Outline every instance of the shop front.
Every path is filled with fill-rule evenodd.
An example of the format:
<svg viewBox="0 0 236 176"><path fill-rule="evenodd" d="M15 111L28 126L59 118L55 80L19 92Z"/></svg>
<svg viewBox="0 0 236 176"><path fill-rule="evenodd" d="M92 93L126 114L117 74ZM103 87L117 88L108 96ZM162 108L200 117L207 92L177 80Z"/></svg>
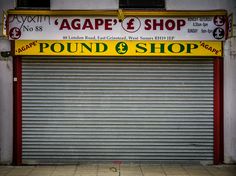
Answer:
<svg viewBox="0 0 236 176"><path fill-rule="evenodd" d="M14 62L14 99L15 137L15 163L20 164L70 163L89 162L111 162L119 160L123 162L141 162L160 163L164 162L179 163L197 163L202 162L219 164L222 160L223 145L222 140L222 58L223 54L222 43L226 38L226 11L149 12L145 11L39 11L29 11L13 10L8 12L8 35L12 42L12 51L15 55Z"/></svg>

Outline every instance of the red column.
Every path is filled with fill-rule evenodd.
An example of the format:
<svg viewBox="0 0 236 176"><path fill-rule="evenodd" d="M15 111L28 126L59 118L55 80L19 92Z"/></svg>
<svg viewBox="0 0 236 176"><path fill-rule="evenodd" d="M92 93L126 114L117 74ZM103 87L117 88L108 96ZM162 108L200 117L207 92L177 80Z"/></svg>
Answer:
<svg viewBox="0 0 236 176"><path fill-rule="evenodd" d="M219 164L223 163L223 151L224 153L223 144L223 58L218 57L214 59L214 164Z"/></svg>
<svg viewBox="0 0 236 176"><path fill-rule="evenodd" d="M13 76L13 100L14 108L13 106L14 112L13 110L14 126L13 124L14 128L13 146L13 164L16 165L21 165L22 163L22 67L21 58L19 57L14 57L13 60L13 69L14 67Z"/></svg>

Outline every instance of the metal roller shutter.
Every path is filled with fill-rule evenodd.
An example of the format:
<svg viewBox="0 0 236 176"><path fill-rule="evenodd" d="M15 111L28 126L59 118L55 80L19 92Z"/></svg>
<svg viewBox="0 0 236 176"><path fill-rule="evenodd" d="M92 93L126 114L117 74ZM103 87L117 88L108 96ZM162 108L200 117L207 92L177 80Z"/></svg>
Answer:
<svg viewBox="0 0 236 176"><path fill-rule="evenodd" d="M213 161L213 61L209 59L192 59L128 58L113 59L109 58L85 58L81 59L75 58L24 58L22 68L22 84L23 155L23 163L73 163L85 161L106 161L121 160L131 162L190 162Z"/></svg>

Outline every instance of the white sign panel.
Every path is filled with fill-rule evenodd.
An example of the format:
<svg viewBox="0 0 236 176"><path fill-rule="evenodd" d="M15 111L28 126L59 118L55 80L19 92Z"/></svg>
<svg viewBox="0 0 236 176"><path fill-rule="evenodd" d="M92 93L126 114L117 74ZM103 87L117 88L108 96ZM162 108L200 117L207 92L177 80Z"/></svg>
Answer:
<svg viewBox="0 0 236 176"><path fill-rule="evenodd" d="M9 39L14 40L214 40L221 41L226 39L226 20L225 16L195 17L127 17L121 22L115 17L101 17L59 16L35 16L9 15Z"/></svg>

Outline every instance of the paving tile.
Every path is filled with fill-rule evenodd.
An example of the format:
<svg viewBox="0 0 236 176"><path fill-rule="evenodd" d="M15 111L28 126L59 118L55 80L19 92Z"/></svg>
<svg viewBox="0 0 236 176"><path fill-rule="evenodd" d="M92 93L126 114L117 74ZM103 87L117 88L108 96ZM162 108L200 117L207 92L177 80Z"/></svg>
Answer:
<svg viewBox="0 0 236 176"><path fill-rule="evenodd" d="M163 173L143 173L143 176L167 176Z"/></svg>
<svg viewBox="0 0 236 176"><path fill-rule="evenodd" d="M99 165L98 166L98 176L118 176L119 174L119 166L114 164L101 164Z"/></svg>
<svg viewBox="0 0 236 176"><path fill-rule="evenodd" d="M144 175L140 172L121 172L121 175L130 176L141 176Z"/></svg>
<svg viewBox="0 0 236 176"><path fill-rule="evenodd" d="M188 174L166 174L166 176L191 176Z"/></svg>
<svg viewBox="0 0 236 176"><path fill-rule="evenodd" d="M67 170L68 171L75 170L77 166L75 165L69 165L67 166L56 166L55 172L56 171Z"/></svg>
<svg viewBox="0 0 236 176"><path fill-rule="evenodd" d="M169 176L179 176L179 175L183 176L187 175L185 176L189 176L189 175L185 169L180 165L162 165L163 170L166 175Z"/></svg>
<svg viewBox="0 0 236 176"><path fill-rule="evenodd" d="M163 172L162 166L160 165L141 165L141 168L143 172Z"/></svg>
<svg viewBox="0 0 236 176"><path fill-rule="evenodd" d="M39 166L35 167L32 171L33 172L30 172L29 176L51 176L56 167L54 166Z"/></svg>
<svg viewBox="0 0 236 176"><path fill-rule="evenodd" d="M230 168L223 166L206 166L205 168L214 176L236 176L236 171L235 173L236 167L236 166L235 166L231 168Z"/></svg>
<svg viewBox="0 0 236 176"><path fill-rule="evenodd" d="M76 168L78 166L73 165L75 166L57 166L53 172L51 176L73 176L75 174Z"/></svg>
<svg viewBox="0 0 236 176"><path fill-rule="evenodd" d="M162 171L158 171L156 172L143 172L143 175L146 176L165 176L165 173Z"/></svg>
<svg viewBox="0 0 236 176"><path fill-rule="evenodd" d="M89 164L81 164L83 165L78 165L76 171L74 175L77 176L97 176L98 169L98 165L93 164L87 165Z"/></svg>
<svg viewBox="0 0 236 176"><path fill-rule="evenodd" d="M4 176L10 172L10 171L14 169L14 167L12 166L0 166L0 176Z"/></svg>
<svg viewBox="0 0 236 176"><path fill-rule="evenodd" d="M99 165L98 166L98 171L105 172L112 170L110 169L112 168L116 168L118 171L119 167L118 165L110 164L101 164Z"/></svg>
<svg viewBox="0 0 236 176"><path fill-rule="evenodd" d="M16 167L7 174L5 175L8 176L28 176L30 173L34 168L35 167L27 166L28 167L24 166L18 167L20 166Z"/></svg>
<svg viewBox="0 0 236 176"><path fill-rule="evenodd" d="M119 176L119 173L102 173L100 172L96 175L99 176Z"/></svg>
<svg viewBox="0 0 236 176"><path fill-rule="evenodd" d="M90 173L76 173L72 176L97 176L97 173L92 174Z"/></svg>
<svg viewBox="0 0 236 176"><path fill-rule="evenodd" d="M98 165L92 165L82 164L84 165L79 165L77 166L77 170L97 170L98 169Z"/></svg>
<svg viewBox="0 0 236 176"><path fill-rule="evenodd" d="M136 164L124 164L126 165L121 165L121 175L124 176L122 175L127 176L141 176L143 175L141 170L140 165Z"/></svg>
<svg viewBox="0 0 236 176"><path fill-rule="evenodd" d="M51 176L52 174L52 172L48 172L38 171L34 171L27 176Z"/></svg>
<svg viewBox="0 0 236 176"><path fill-rule="evenodd" d="M142 172L144 176L165 176L165 174L163 170L161 165L141 165Z"/></svg>
<svg viewBox="0 0 236 176"><path fill-rule="evenodd" d="M138 171L136 170L140 171L140 165L135 165L137 164L133 165L135 164L128 164L124 165L121 165L121 171L128 171L132 172L133 171Z"/></svg>
<svg viewBox="0 0 236 176"><path fill-rule="evenodd" d="M134 172L124 173L122 171L120 175L123 176L143 176L143 174L141 173L136 173Z"/></svg>
<svg viewBox="0 0 236 176"><path fill-rule="evenodd" d="M206 169L202 166L200 165L185 165L183 166L182 166L187 172L190 176L211 176L211 173Z"/></svg>
<svg viewBox="0 0 236 176"><path fill-rule="evenodd" d="M93 174L91 175L96 174L97 174L97 170L86 170L88 171L82 170L83 171L79 170L81 171L76 171L75 174Z"/></svg>
<svg viewBox="0 0 236 176"><path fill-rule="evenodd" d="M227 173L225 174L236 176L236 165L233 166L235 167L227 166L228 165L219 167L219 170L222 172Z"/></svg>

